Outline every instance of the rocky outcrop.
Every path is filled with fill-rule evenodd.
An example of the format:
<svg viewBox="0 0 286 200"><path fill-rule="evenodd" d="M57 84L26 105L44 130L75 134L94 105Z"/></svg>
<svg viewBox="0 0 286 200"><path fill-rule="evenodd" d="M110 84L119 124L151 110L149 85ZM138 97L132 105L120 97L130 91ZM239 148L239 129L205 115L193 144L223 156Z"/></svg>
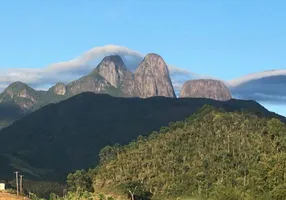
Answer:
<svg viewBox="0 0 286 200"><path fill-rule="evenodd" d="M52 90L54 94L58 95L62 95L61 96L66 94L67 90L66 89L66 85L63 83L58 83L49 90Z"/></svg>
<svg viewBox="0 0 286 200"><path fill-rule="evenodd" d="M156 54L151 53L153 54L147 54L137 69L134 74L134 91L135 95L144 98L155 96L175 97L175 94L172 83L170 78L168 69L166 64L162 57Z"/></svg>
<svg viewBox="0 0 286 200"><path fill-rule="evenodd" d="M106 93L105 92L105 87L107 86L111 86L111 84L97 73L93 73L79 79L72 82L67 85L68 90L72 95L76 95L83 92Z"/></svg>
<svg viewBox="0 0 286 200"><path fill-rule="evenodd" d="M216 100L225 101L231 99L231 95L229 90L225 84L222 81L209 79L199 79L197 80L191 80L184 83L180 92L180 97L204 98L207 98Z"/></svg>
<svg viewBox="0 0 286 200"><path fill-rule="evenodd" d="M119 55L112 55L110 56L106 56L100 63L96 68L94 71L101 75L104 79L108 81L113 87L118 88L124 93L129 96L133 96L133 84L134 86L133 77L133 73L128 70L125 65L122 59Z"/></svg>
<svg viewBox="0 0 286 200"><path fill-rule="evenodd" d="M22 109L27 110L34 106L38 101L41 93L40 91L37 91L30 87L26 84L21 82L15 82L11 84L0 94L0 103L4 103L11 102L21 107Z"/></svg>
<svg viewBox="0 0 286 200"><path fill-rule="evenodd" d="M125 71L127 71L127 68L126 68L124 63L120 56L116 55L112 55L110 56L106 56L99 64L96 68L95 71L97 72L104 78L113 86L117 88L120 86L123 81Z"/></svg>

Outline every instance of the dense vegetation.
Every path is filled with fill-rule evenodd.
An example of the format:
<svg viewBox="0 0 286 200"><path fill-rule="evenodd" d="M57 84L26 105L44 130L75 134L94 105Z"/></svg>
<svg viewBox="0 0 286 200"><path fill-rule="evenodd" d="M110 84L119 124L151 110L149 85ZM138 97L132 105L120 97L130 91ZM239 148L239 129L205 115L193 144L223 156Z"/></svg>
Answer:
<svg viewBox="0 0 286 200"><path fill-rule="evenodd" d="M281 117L270 112L254 101L234 100L222 102L209 99L178 99L159 97L155 97L146 99L132 98L117 98L102 94L86 93L81 94L56 104L51 104L42 108L15 122L10 126L0 131L1 140L0 153L0 162L4 164L0 166L0 179L10 179L14 178L14 172L16 169L25 175L25 180L30 179L50 181L64 181L68 173L77 169L87 168L93 165L97 165L99 160L98 154L103 147L107 145L113 145L117 143L123 145L127 144L141 135L146 135L153 131L157 131L163 126L167 126L169 122L183 120L196 111L205 104L207 104L230 111L245 109L264 116L268 116Z"/></svg>
<svg viewBox="0 0 286 200"><path fill-rule="evenodd" d="M286 125L277 119L260 118L247 112L222 112L206 105L200 112L181 122L170 123L169 127L162 127L159 133L154 132L147 137L140 136L137 140L125 146L107 146L100 152L101 164L90 172L78 171L68 176L69 189L78 195L88 191L99 192L103 190L124 189L129 191L130 196L134 195L139 199L175 199L179 197L195 197L199 199L222 200L256 200L260 199L271 200L286 200Z"/></svg>

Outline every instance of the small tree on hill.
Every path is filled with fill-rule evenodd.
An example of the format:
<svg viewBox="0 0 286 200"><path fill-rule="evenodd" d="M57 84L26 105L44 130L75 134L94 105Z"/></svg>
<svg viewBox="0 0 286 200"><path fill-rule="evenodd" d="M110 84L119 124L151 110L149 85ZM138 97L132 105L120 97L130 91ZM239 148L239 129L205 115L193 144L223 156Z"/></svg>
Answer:
<svg viewBox="0 0 286 200"><path fill-rule="evenodd" d="M131 200L150 200L152 196L152 194L151 193L145 190L144 185L139 182L135 182L131 181L121 185L125 192Z"/></svg>

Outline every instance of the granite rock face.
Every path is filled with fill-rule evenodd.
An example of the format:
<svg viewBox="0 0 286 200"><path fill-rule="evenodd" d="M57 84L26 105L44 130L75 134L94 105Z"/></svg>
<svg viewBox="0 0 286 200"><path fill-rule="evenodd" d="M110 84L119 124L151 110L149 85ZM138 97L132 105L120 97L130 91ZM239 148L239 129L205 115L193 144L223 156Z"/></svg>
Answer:
<svg viewBox="0 0 286 200"><path fill-rule="evenodd" d="M106 56L100 63L96 68L95 71L111 84L113 87L118 88L124 93L128 96L133 96L134 79L133 74L133 73L128 70L125 65L121 57L117 55L113 55L109 56Z"/></svg>
<svg viewBox="0 0 286 200"><path fill-rule="evenodd" d="M155 96L176 97L175 94L173 86L169 75L169 71L165 62L162 57L157 54L156 54L150 53L152 54L147 54L141 63L138 67L134 74L134 91L135 95L144 98Z"/></svg>
<svg viewBox="0 0 286 200"><path fill-rule="evenodd" d="M225 101L231 99L231 94L229 90L225 84L222 81L209 79L199 79L197 80L191 80L184 83L180 92L180 97L204 98L207 98L216 100Z"/></svg>

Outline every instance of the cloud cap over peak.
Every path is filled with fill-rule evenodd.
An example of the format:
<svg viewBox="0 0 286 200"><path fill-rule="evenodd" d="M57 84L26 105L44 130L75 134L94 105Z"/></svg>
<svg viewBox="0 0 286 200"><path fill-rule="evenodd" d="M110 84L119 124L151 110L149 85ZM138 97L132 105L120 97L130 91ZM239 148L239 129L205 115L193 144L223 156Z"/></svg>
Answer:
<svg viewBox="0 0 286 200"><path fill-rule="evenodd" d="M78 78L89 73L105 56L114 55L120 55L128 67L132 70L142 61L144 55L138 52L123 46L113 45L104 45L106 46L96 47L91 49L85 52L81 55L71 60L51 64L51 65L41 68L16 68L2 69L0 80L0 89L1 91L11 83L16 81L20 81L28 84L36 88L41 88L46 85L51 85L57 82L64 82L66 83Z"/></svg>
<svg viewBox="0 0 286 200"><path fill-rule="evenodd" d="M233 95L239 98L246 99L256 100L257 101L278 104L286 104L286 69L279 70L273 70L265 71L257 73L253 73L231 81L228 81L227 83Z"/></svg>

